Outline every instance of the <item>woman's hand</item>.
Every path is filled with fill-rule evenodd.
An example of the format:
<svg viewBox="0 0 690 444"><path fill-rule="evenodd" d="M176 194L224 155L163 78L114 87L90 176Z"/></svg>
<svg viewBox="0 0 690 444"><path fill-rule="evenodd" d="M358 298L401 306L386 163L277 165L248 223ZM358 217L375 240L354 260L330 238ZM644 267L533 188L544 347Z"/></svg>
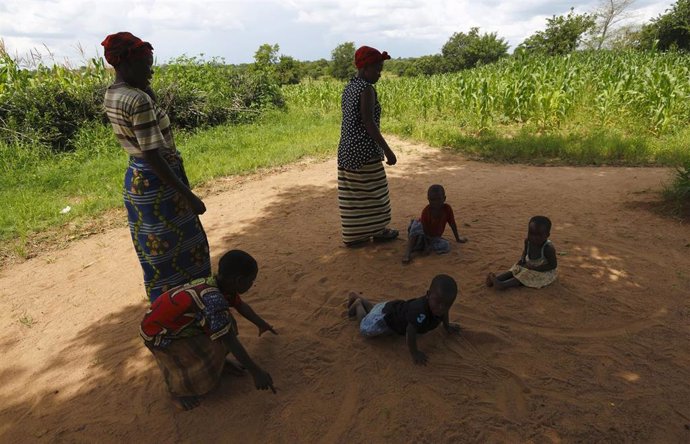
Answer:
<svg viewBox="0 0 690 444"><path fill-rule="evenodd" d="M397 162L397 158L395 154L390 150L388 150L385 154L387 160L387 164L392 166L396 164Z"/></svg>

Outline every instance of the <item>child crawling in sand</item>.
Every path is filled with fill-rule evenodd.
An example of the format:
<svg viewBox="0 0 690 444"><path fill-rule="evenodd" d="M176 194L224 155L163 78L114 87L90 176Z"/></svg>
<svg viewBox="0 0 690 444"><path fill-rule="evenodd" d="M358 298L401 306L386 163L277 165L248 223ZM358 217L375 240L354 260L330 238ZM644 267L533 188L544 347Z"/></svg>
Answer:
<svg viewBox="0 0 690 444"><path fill-rule="evenodd" d="M423 296L415 299L403 300L395 300L373 304L353 291L349 296L348 305L350 317L356 317L359 323L360 332L363 336L372 337L390 334L405 335L407 344L414 363L420 365L427 365L427 356L417 348L417 336L432 330L442 323L447 333L459 333L460 328L457 324L449 323L449 311L455 300L458 291L456 281L448 275L440 274L433 279L427 293Z"/></svg>
<svg viewBox="0 0 690 444"><path fill-rule="evenodd" d="M552 283L557 278L557 258L555 249L549 238L552 224L548 217L542 216L535 216L530 219L528 226L528 233L520 260L509 271L499 274L489 273L486 279L486 285L502 290L512 287L524 286L534 288L542 288Z"/></svg>
<svg viewBox="0 0 690 444"><path fill-rule="evenodd" d="M436 184L429 187L427 194L429 204L422 211L421 218L412 220L408 228L408 246L402 261L404 265L410 263L412 252L421 251L428 253L432 250L439 254L449 253L450 249L450 243L442 237L446 224L450 226L453 232L455 239L458 243L466 243L468 238L459 236L457 227L451 206L445 203L446 199L445 190L441 185Z"/></svg>
<svg viewBox="0 0 690 444"><path fill-rule="evenodd" d="M230 311L230 307L257 326L260 335L267 331L277 334L273 327L256 314L239 296L251 289L258 272L258 267L254 258L244 251L231 250L220 258L217 276L198 279L166 291L154 301L141 322L140 331L146 346L153 354L162 373L174 403L179 409L189 410L200 405L199 397L211 391L218 383L224 371L233 374L240 374L244 371L225 359L231 352L239 362L252 376L256 388L262 390L270 389L275 393L271 376L251 359L237 337L237 325Z"/></svg>

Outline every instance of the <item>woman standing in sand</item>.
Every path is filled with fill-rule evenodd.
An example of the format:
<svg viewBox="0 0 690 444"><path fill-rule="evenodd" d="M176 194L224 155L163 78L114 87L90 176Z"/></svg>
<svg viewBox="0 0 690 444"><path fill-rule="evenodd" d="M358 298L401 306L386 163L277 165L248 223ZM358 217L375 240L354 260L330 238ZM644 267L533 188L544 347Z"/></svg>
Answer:
<svg viewBox="0 0 690 444"><path fill-rule="evenodd" d="M385 156L388 165L395 165L398 160L382 136L379 128L380 124L381 108L373 85L380 79L384 61L391 58L388 54L363 45L355 52L355 64L359 72L347 85L344 90L341 103L343 116L338 154L338 196L341 220L343 242L349 247L365 244L372 238L376 241L388 241L398 237L398 231L387 228L391 220L391 212L387 178L382 162Z"/></svg>
<svg viewBox="0 0 690 444"><path fill-rule="evenodd" d="M151 301L167 290L196 278L208 277L211 273L208 241L198 216L206 211L204 202L191 191L183 166L181 157L175 146L167 113L157 105L150 84L153 62L152 45L127 32L108 35L102 43L106 60L115 68L116 78L105 94L105 108L114 131L121 145L129 155L129 166L125 175L123 194L132 238L144 275L145 289Z"/></svg>

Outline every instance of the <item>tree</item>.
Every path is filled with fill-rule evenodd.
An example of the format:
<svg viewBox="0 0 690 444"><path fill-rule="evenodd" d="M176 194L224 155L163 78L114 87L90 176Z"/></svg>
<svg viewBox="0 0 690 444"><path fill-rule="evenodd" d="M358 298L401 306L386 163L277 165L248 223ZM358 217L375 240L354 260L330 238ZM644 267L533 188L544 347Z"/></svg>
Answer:
<svg viewBox="0 0 690 444"><path fill-rule="evenodd" d="M355 46L353 42L346 42L339 45L332 51L331 66L331 75L335 78L343 80L346 80L352 77L356 74L356 69L354 65Z"/></svg>
<svg viewBox="0 0 690 444"><path fill-rule="evenodd" d="M272 73L275 71L275 66L278 62L279 58L278 54L279 50L279 45L277 44L272 45L268 44L262 44L255 53L254 58L255 62L253 67L257 70Z"/></svg>
<svg viewBox="0 0 690 444"><path fill-rule="evenodd" d="M637 49L641 48L642 26L638 24L629 24L618 29L608 38L607 47L613 50L620 50Z"/></svg>
<svg viewBox="0 0 690 444"><path fill-rule="evenodd" d="M690 0L678 0L671 8L651 21L651 23L644 26L641 32L640 42L642 49L657 49L663 51L676 49L681 50L690 50Z"/></svg>
<svg viewBox="0 0 690 444"><path fill-rule="evenodd" d="M494 62L507 55L508 43L502 38L498 38L496 33L487 33L480 35L478 27L472 27L468 34L462 33L454 33L444 45L442 49L442 54L445 61L446 68L450 71L456 71Z"/></svg>
<svg viewBox="0 0 690 444"><path fill-rule="evenodd" d="M447 71L444 57L438 53L434 55L428 55L419 57L414 61L412 73L427 75L439 74Z"/></svg>
<svg viewBox="0 0 690 444"><path fill-rule="evenodd" d="M302 67L303 75L315 79L328 75L330 67L328 60L324 59L320 59L315 61L308 61L302 62Z"/></svg>
<svg viewBox="0 0 690 444"><path fill-rule="evenodd" d="M275 72L277 80L280 85L291 84L296 84L300 82L301 75L300 74L300 62L294 59L293 57L285 55L281 55L276 66L276 72Z"/></svg>
<svg viewBox="0 0 690 444"><path fill-rule="evenodd" d="M591 40L589 43L592 48L599 50L615 37L614 26L629 17L628 9L633 4L635 0L602 0L598 8L593 13L595 20L595 24L590 32Z"/></svg>
<svg viewBox="0 0 690 444"><path fill-rule="evenodd" d="M595 25L595 17L591 14L575 14L572 7L567 16L557 16L547 19L547 28L543 31L538 31L534 34L526 39L518 48L519 52L536 53L542 53L550 55L556 55L567 54L575 50L579 45L583 35L592 29Z"/></svg>

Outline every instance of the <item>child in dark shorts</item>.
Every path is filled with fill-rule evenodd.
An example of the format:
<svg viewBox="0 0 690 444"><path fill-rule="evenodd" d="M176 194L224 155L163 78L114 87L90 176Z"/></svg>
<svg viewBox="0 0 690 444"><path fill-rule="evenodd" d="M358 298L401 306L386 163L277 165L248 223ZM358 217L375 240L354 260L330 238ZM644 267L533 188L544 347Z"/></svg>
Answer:
<svg viewBox="0 0 690 444"><path fill-rule="evenodd" d="M432 281L430 287L425 295L415 299L386 301L375 305L356 293L351 293L348 301L349 315L358 319L360 326L360 332L363 336L370 337L391 334L405 335L407 344L414 362L419 365L427 365L427 356L417 348L417 335L426 333L434 329L442 323L447 333L459 333L460 325L449 323L449 311L456 298L458 289L455 280L447 275L439 274Z"/></svg>

